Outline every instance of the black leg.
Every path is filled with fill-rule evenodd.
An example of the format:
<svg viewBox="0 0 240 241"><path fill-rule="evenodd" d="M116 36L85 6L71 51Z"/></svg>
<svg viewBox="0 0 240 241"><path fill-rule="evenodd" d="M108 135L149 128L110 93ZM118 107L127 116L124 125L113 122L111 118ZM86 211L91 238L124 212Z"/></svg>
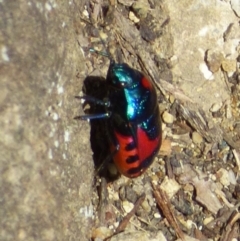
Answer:
<svg viewBox="0 0 240 241"><path fill-rule="evenodd" d="M110 112L105 112L107 113L93 114L87 115L77 116L73 118L76 120L91 120L98 119L109 118L110 116Z"/></svg>
<svg viewBox="0 0 240 241"><path fill-rule="evenodd" d="M74 117L74 119L79 120L89 120L98 119L109 118L109 117L111 113L110 112L107 112L103 113L95 114L83 115ZM110 105L110 102L108 101L101 100L91 96L85 95L87 96L75 96L75 98L82 100L86 100L87 102L91 102L97 105L101 105L106 107L107 109Z"/></svg>

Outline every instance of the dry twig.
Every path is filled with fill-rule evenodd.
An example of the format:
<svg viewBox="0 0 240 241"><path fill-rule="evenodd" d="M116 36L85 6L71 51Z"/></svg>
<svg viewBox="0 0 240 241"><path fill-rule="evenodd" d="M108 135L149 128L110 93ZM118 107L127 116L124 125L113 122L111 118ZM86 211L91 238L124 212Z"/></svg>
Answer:
<svg viewBox="0 0 240 241"><path fill-rule="evenodd" d="M178 238L182 239L180 240L185 240L184 235L178 224L175 216L172 210L170 202L166 194L161 188L157 188L155 184L152 181L153 192L156 199L157 203L162 211L165 217L168 221L169 223L174 229Z"/></svg>
<svg viewBox="0 0 240 241"><path fill-rule="evenodd" d="M136 202L133 208L123 219L116 230L116 231L115 235L116 234L124 230L129 222L130 218L135 214L137 210L144 200L146 196L146 194L142 194Z"/></svg>

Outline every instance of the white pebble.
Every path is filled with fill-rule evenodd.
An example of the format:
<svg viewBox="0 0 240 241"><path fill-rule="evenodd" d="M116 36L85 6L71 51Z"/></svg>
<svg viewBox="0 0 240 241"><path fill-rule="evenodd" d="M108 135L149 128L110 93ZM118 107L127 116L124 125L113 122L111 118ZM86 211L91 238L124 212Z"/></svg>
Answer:
<svg viewBox="0 0 240 241"><path fill-rule="evenodd" d="M212 72L210 71L209 70L206 64L205 63L201 63L199 66L199 69L202 73L205 79L209 80L213 80L214 78L214 76Z"/></svg>
<svg viewBox="0 0 240 241"><path fill-rule="evenodd" d="M132 22L137 23L141 20L140 19L136 17L136 16L131 10L129 13L129 18Z"/></svg>
<svg viewBox="0 0 240 241"><path fill-rule="evenodd" d="M133 209L134 205L134 204L126 200L124 201L123 201L122 205L125 212L128 213Z"/></svg>
<svg viewBox="0 0 240 241"><path fill-rule="evenodd" d="M162 217L161 216L159 213L154 213L154 217L158 219Z"/></svg>
<svg viewBox="0 0 240 241"><path fill-rule="evenodd" d="M215 112L219 111L222 106L222 103L215 103L211 106L210 110L211 112Z"/></svg>

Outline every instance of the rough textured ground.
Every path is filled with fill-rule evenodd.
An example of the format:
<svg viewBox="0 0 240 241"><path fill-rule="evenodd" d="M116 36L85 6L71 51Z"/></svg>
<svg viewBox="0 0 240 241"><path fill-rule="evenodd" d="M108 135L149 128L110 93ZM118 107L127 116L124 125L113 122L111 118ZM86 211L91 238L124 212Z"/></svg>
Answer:
<svg viewBox="0 0 240 241"><path fill-rule="evenodd" d="M1 210L1 222L0 240L80 240L87 240L90 223L85 215L91 214L90 203L92 192L93 166L88 136L89 132L89 125L83 122L78 124L73 119L76 110L80 110L78 102L74 100L74 96L81 90L84 75L83 55L78 46L74 25L80 20L76 9L82 9L84 5L76 3L72 5L65 1L0 1L1 19L0 35L1 41L1 62L0 99L1 105L0 129L1 143L0 147L1 173L0 182Z"/></svg>
<svg viewBox="0 0 240 241"><path fill-rule="evenodd" d="M240 111L239 44L240 38L238 1L162 1L146 0L132 1L126 0L68 1L8 1L0 1L0 38L1 42L0 75L0 172L0 195L1 199L0 224L0 240L102 240L108 237L112 240L178 240L239 240L240 162ZM107 58L89 53L89 47L105 50L100 38L117 60L122 59L133 67L145 72L158 86L159 105L163 122L164 143L154 163L144 175L133 180L122 177L108 183L95 175L90 140L90 127L88 122L74 121L73 117L83 113L81 103L73 97L82 93L83 82L87 76L97 76L96 80L102 82L100 76L105 77L109 62ZM91 92L95 93L100 86L96 84ZM134 206L134 211L127 216Z"/></svg>

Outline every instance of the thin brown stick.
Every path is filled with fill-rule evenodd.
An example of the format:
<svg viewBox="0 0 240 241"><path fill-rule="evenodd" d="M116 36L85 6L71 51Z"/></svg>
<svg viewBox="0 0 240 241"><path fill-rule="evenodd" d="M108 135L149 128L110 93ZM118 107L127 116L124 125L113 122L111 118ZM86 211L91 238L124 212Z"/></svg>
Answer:
<svg viewBox="0 0 240 241"><path fill-rule="evenodd" d="M162 211L165 217L168 221L169 223L174 229L178 238L182 239L180 240L185 240L184 235L178 224L175 216L172 210L172 209L169 198L168 198L166 193L160 188L157 188L155 184L152 181L153 192L158 205Z"/></svg>
<svg viewBox="0 0 240 241"><path fill-rule="evenodd" d="M144 195L143 193L135 203L133 208L123 219L116 230L116 233L118 233L124 230L129 222L130 218L135 214L137 210L144 200L146 196L145 192Z"/></svg>

